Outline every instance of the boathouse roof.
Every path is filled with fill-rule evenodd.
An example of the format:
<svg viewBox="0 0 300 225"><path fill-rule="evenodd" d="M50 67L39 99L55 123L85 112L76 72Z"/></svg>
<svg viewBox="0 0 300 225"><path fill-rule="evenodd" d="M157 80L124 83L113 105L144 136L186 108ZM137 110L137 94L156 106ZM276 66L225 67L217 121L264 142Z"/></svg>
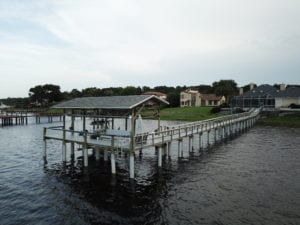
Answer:
<svg viewBox="0 0 300 225"><path fill-rule="evenodd" d="M100 109L129 110L135 108L144 104L153 105L168 105L168 102L154 95L130 95L126 96L116 96L94 97L87 97L77 98L54 105L52 108L61 109Z"/></svg>

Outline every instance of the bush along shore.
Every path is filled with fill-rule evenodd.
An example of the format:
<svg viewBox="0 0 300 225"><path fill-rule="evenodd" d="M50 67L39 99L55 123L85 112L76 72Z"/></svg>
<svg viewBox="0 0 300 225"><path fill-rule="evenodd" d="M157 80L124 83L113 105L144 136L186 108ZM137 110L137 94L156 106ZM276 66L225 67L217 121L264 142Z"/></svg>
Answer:
<svg viewBox="0 0 300 225"><path fill-rule="evenodd" d="M162 120L183 121L197 121L209 119L214 118L220 116L220 114L212 112L213 107L178 107L174 108L165 108L161 109L160 114L160 119ZM142 112L142 117L151 117L153 112L151 111L146 110Z"/></svg>
<svg viewBox="0 0 300 225"><path fill-rule="evenodd" d="M262 125L273 126L292 127L300 127L300 113L296 114L290 114L276 115L264 116L259 119L257 124Z"/></svg>

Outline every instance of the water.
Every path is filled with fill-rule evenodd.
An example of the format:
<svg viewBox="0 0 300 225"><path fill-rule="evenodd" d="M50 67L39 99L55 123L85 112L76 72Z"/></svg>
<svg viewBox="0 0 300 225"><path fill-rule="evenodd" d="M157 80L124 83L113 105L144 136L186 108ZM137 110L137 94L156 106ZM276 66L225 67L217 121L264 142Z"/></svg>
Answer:
<svg viewBox="0 0 300 225"><path fill-rule="evenodd" d="M171 159L166 161L163 169L158 171L156 157L153 149L145 150L142 158L136 157L136 178L135 183L129 183L126 160L118 158L116 179L110 176L110 167L102 162L97 163L91 159L89 171L82 171L76 166L63 169L60 162L61 156L61 143L50 141L48 145L49 161L49 166L44 168L42 157L43 142L42 137L42 128L45 124L36 125L32 124L25 126L4 127L0 129L0 225L38 224L173 224L300 224L300 128L288 128L256 127L239 137L214 147L200 156L189 157L187 149L187 140L184 145L186 161L177 162L177 144L173 144Z"/></svg>

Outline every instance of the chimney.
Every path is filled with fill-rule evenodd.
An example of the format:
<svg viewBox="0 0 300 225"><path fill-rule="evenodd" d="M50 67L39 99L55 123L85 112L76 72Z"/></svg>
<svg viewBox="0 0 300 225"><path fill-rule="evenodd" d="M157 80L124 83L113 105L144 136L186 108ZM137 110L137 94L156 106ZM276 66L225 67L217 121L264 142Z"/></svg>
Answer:
<svg viewBox="0 0 300 225"><path fill-rule="evenodd" d="M243 87L239 88L239 95L242 95L243 93L243 88L241 88Z"/></svg>
<svg viewBox="0 0 300 225"><path fill-rule="evenodd" d="M280 84L280 91L284 91L286 89L286 85L284 84Z"/></svg>
<svg viewBox="0 0 300 225"><path fill-rule="evenodd" d="M255 84L254 83L250 83L250 91L254 89Z"/></svg>

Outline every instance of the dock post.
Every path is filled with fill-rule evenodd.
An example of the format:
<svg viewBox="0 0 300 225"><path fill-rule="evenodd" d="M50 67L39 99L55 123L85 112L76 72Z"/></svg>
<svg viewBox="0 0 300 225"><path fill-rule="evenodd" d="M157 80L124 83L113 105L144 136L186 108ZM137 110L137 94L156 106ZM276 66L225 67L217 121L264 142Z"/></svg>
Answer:
<svg viewBox="0 0 300 225"><path fill-rule="evenodd" d="M71 142L71 152L70 157L71 155L71 161L74 162L75 154L74 155L75 150L75 146L74 142Z"/></svg>
<svg viewBox="0 0 300 225"><path fill-rule="evenodd" d="M167 157L169 158L170 157L171 145L172 142L168 142L167 145Z"/></svg>
<svg viewBox="0 0 300 225"><path fill-rule="evenodd" d="M215 128L214 131L214 144L218 143L217 142L217 128Z"/></svg>
<svg viewBox="0 0 300 225"><path fill-rule="evenodd" d="M190 136L192 135L188 136L189 141L188 144L188 148L190 154L191 152L191 148L192 136Z"/></svg>
<svg viewBox="0 0 300 225"><path fill-rule="evenodd" d="M113 150L111 153L111 172L114 176L116 173L116 169L115 158L115 154Z"/></svg>
<svg viewBox="0 0 300 225"><path fill-rule="evenodd" d="M96 161L99 161L100 159L100 150L98 146L96 147L95 148L95 155Z"/></svg>
<svg viewBox="0 0 300 225"><path fill-rule="evenodd" d="M130 157L129 167L130 179L134 179L134 153L132 152L130 152L130 156L129 159Z"/></svg>
<svg viewBox="0 0 300 225"><path fill-rule="evenodd" d="M83 150L84 165L84 167L88 167L88 148L85 146Z"/></svg>
<svg viewBox="0 0 300 225"><path fill-rule="evenodd" d="M62 150L62 160L64 164L66 161L66 143L67 142L63 141Z"/></svg>
<svg viewBox="0 0 300 225"><path fill-rule="evenodd" d="M182 141L178 140L178 158L180 158L180 142Z"/></svg>
<svg viewBox="0 0 300 225"><path fill-rule="evenodd" d="M71 110L71 127L70 129L72 130L71 135L74 136L74 129L75 131L74 122L75 119L74 114L74 110ZM75 146L74 142L71 142L71 161L73 162L75 157L74 152Z"/></svg>
<svg viewBox="0 0 300 225"><path fill-rule="evenodd" d="M47 164L47 141L45 135L46 137L46 128L44 128L43 131L44 147L44 152L43 156L44 164Z"/></svg>
<svg viewBox="0 0 300 225"><path fill-rule="evenodd" d="M207 148L209 148L210 144L209 136L210 132L210 130L208 130L207 133Z"/></svg>
<svg viewBox="0 0 300 225"><path fill-rule="evenodd" d="M162 167L162 146L156 146L158 149L158 167Z"/></svg>
<svg viewBox="0 0 300 225"><path fill-rule="evenodd" d="M202 134L204 133L200 132L199 135L199 150L202 150Z"/></svg>
<svg viewBox="0 0 300 225"><path fill-rule="evenodd" d="M107 149L104 149L104 155L103 153L104 161L108 161L108 153Z"/></svg>
<svg viewBox="0 0 300 225"><path fill-rule="evenodd" d="M114 144L114 136L112 136L111 143L111 171L114 176L116 173L116 168L115 159Z"/></svg>

